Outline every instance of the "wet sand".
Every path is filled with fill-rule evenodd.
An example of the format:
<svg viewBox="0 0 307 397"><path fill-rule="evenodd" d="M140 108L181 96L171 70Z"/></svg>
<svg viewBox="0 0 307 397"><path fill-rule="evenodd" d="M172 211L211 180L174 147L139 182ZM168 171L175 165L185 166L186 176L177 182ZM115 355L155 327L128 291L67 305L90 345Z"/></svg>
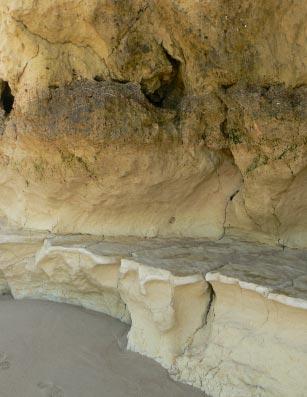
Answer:
<svg viewBox="0 0 307 397"><path fill-rule="evenodd" d="M185 385L172 381L165 370L154 361L125 350L127 326L108 316L69 305L49 302L24 300L16 301L9 297L0 297L0 397L7 397L192 397L203 396L202 392Z"/></svg>

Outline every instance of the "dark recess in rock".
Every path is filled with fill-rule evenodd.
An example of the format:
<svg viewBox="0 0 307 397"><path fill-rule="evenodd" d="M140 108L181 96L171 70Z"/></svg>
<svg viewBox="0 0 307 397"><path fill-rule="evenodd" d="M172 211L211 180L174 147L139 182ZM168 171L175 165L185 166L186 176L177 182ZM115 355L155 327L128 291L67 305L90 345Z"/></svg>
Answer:
<svg viewBox="0 0 307 397"><path fill-rule="evenodd" d="M220 125L220 130L223 136L224 136L227 140L229 136L227 130L227 119L226 117Z"/></svg>
<svg viewBox="0 0 307 397"><path fill-rule="evenodd" d="M163 76L161 76L161 85L156 91L152 92L147 92L143 85L141 83L142 90L144 94L151 103L156 107L172 109L176 109L182 98L184 90L184 84L181 75L181 62L173 57L163 48L163 50L169 62L171 63L173 71L171 77L166 80L163 80Z"/></svg>
<svg viewBox="0 0 307 397"><path fill-rule="evenodd" d="M93 79L98 82L101 82L106 80L100 75L95 75Z"/></svg>
<svg viewBox="0 0 307 397"><path fill-rule="evenodd" d="M11 89L7 81L6 83L5 81L3 90L1 94L1 104L6 114L9 114L13 108L14 101L14 97L11 92Z"/></svg>

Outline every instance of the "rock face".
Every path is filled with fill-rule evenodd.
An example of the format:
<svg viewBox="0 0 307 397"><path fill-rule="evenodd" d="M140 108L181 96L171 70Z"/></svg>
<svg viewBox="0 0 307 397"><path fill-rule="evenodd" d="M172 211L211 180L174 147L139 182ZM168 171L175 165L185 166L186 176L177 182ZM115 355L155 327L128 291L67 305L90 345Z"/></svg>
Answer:
<svg viewBox="0 0 307 397"><path fill-rule="evenodd" d="M163 365L175 379L197 386L211 396L294 397L303 396L307 386L305 372L307 361L307 251L268 247L224 238L218 242L196 239L171 239L99 238L92 236L57 236L23 232L18 234L3 234L0 240L0 291L11 292L16 299L26 298L45 299L75 304L111 315L132 325L128 337L128 348L154 359Z"/></svg>
<svg viewBox="0 0 307 397"><path fill-rule="evenodd" d="M211 153L208 149L188 148L182 144L182 138L173 124L174 114L167 110L158 111L147 100L135 84L77 82L68 87L55 90L51 97L33 102L33 108L25 113L16 109L8 122L3 137L1 178L4 195L0 205L6 217L18 225L57 232L66 232L117 235L123 234L153 236L157 234L166 235L184 233L189 236L202 235L218 237L222 235L226 203L240 183L240 178L232 161L225 155ZM18 137L16 142L16 131L23 131Z"/></svg>
<svg viewBox="0 0 307 397"><path fill-rule="evenodd" d="M128 348L153 358L166 367L170 367L173 363L174 357L178 356L188 347L190 340L196 329L201 328L203 319L207 312L210 298L209 288L203 277L198 274L187 276L176 276L167 270L148 267L130 259L122 260L121 271L120 293L127 305L132 317L132 326L129 335Z"/></svg>
<svg viewBox="0 0 307 397"><path fill-rule="evenodd" d="M300 0L260 1L206 0L87 0L80 2L69 0L1 0L0 9L0 293L12 293L16 299L25 297L68 302L109 314L131 325L128 347L160 362L175 378L199 387L214 397L302 396L306 394L307 341L306 337L307 223L307 3Z"/></svg>
<svg viewBox="0 0 307 397"><path fill-rule="evenodd" d="M113 235L219 237L225 234L248 235L253 239L295 247L307 246L306 169L307 110L306 71L307 57L305 24L307 8L303 1L282 0L278 5L273 2L197 1L159 1L133 0L124 2L88 0L77 6L74 1L3 0L0 6L1 30L0 73L2 97L0 171L1 189L0 208L4 221L18 226L62 233L84 233Z"/></svg>

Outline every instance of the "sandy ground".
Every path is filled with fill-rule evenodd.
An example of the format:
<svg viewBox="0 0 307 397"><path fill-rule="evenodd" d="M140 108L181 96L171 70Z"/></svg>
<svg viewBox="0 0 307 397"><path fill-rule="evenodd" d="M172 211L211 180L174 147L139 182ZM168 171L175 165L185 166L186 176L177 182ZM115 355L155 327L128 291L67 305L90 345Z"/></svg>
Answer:
<svg viewBox="0 0 307 397"><path fill-rule="evenodd" d="M188 386L173 382L168 376L167 372L152 360L125 350L127 326L110 317L69 305L37 301L16 301L8 297L0 297L0 397L128 397L189 397L204 396L201 392Z"/></svg>

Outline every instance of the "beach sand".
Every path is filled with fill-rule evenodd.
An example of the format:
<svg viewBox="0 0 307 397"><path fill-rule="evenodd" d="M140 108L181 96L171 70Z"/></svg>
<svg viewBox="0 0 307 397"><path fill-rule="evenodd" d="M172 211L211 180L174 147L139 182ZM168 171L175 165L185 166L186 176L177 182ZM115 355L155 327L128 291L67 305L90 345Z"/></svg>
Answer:
<svg viewBox="0 0 307 397"><path fill-rule="evenodd" d="M203 396L203 393L191 387L172 381L165 370L152 360L126 350L126 337L128 326L108 316L66 304L30 300L16 301L7 296L0 299L0 397L147 397L190 397Z"/></svg>

